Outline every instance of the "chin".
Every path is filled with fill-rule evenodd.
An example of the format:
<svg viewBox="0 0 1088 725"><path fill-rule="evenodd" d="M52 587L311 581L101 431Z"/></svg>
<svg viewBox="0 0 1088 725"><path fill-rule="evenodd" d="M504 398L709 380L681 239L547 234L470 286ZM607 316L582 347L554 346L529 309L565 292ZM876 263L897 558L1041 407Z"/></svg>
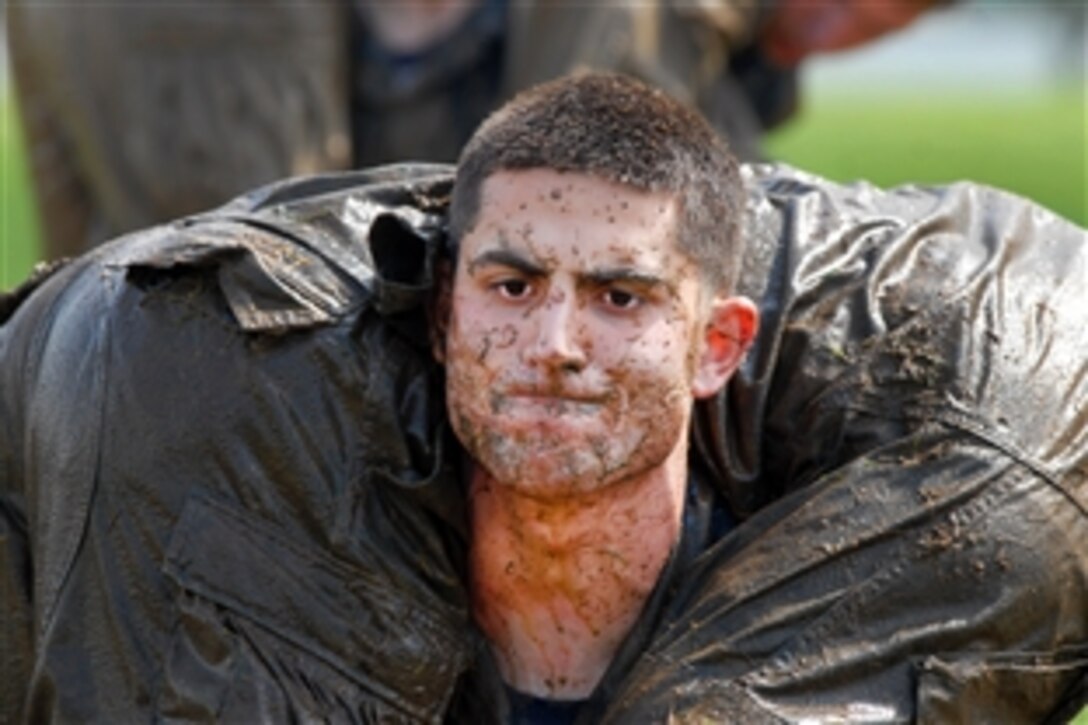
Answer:
<svg viewBox="0 0 1088 725"><path fill-rule="evenodd" d="M658 452L638 444L642 438L628 445L613 437L601 436L561 445L532 436L505 431L497 432L475 438L477 444L468 448L474 459L487 470L496 483L530 497L544 500L562 498L604 490L663 464L671 449Z"/></svg>

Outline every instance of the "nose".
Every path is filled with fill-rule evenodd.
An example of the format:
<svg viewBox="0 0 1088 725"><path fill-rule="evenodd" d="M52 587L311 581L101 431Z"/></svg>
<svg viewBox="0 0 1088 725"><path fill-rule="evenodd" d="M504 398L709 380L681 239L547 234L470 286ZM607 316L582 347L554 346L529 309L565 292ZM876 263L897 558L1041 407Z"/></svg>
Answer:
<svg viewBox="0 0 1088 725"><path fill-rule="evenodd" d="M530 365L568 372L578 372L587 365L587 355L584 341L585 334L575 296L568 291L558 290L553 292L531 313L535 334L525 351L526 361Z"/></svg>

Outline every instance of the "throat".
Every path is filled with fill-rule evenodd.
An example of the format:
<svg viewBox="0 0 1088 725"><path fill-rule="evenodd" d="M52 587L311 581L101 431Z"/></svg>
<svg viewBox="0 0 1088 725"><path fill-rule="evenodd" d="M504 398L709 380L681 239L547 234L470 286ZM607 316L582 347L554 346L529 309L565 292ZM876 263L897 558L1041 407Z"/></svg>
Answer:
<svg viewBox="0 0 1088 725"><path fill-rule="evenodd" d="M679 536L687 469L676 471L664 469L602 491L545 501L520 495L516 488L497 483L480 468L473 474L470 495L472 517L471 584L474 616L491 647L506 684L523 693L553 700L582 700L591 694L640 615Z"/></svg>

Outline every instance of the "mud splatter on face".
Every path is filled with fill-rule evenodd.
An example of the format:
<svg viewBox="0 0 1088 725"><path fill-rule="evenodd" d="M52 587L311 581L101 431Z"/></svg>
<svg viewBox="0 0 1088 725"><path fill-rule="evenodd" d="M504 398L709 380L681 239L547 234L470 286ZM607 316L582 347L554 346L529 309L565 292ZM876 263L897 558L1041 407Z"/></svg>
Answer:
<svg viewBox="0 0 1088 725"><path fill-rule="evenodd" d="M678 445L684 445L691 404L692 359L696 348L698 281L693 265L675 246L676 206L669 197L636 191L592 177L536 170L498 173L485 184L479 222L461 243L461 259L455 279L447 351L447 399L455 431L471 455L502 485L518 486L539 497L597 489L659 466Z"/></svg>

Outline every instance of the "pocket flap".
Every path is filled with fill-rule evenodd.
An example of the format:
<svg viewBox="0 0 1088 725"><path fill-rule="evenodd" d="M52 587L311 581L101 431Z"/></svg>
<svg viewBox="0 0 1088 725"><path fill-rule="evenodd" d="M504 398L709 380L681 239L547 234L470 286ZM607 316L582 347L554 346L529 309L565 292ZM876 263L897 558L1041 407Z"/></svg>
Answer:
<svg viewBox="0 0 1088 725"><path fill-rule="evenodd" d="M251 621L338 670L365 689L424 719L438 718L468 660L468 622L438 599L421 602L418 593L407 593L391 573L393 567L383 562L346 562L312 545L290 539L284 532L224 504L196 496L188 501L168 545L164 570L177 584Z"/></svg>

